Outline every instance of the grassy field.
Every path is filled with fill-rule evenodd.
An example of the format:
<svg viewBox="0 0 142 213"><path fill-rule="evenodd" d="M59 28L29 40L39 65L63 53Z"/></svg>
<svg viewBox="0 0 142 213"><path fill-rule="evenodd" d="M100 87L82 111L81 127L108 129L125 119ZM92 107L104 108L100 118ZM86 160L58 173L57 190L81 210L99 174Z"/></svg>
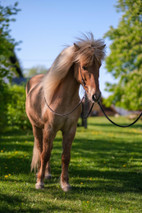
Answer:
<svg viewBox="0 0 142 213"><path fill-rule="evenodd" d="M88 124L88 129L86 130L82 127L78 127L76 136L72 148L72 155L69 172L70 176L70 183L73 187L71 191L67 193L62 191L59 184L59 180L61 169L61 154L62 150L61 145L61 133L59 132L54 142L54 146L51 158L52 180L46 182L44 190L35 190L35 174L30 172L30 165L32 156L33 140L32 133L11 131L0 136L0 212L4 213L9 212L74 212L88 212L113 213L122 212L138 213L142 212L142 122L139 122L131 128L120 128L112 126L105 118L90 118ZM112 118L117 122L125 123L130 122L125 118Z"/></svg>

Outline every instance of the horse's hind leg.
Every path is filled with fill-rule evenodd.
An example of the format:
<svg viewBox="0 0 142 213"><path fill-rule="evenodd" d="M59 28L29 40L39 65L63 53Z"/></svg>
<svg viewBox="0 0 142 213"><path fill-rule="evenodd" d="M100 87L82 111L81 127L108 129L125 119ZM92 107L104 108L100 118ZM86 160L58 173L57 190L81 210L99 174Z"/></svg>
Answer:
<svg viewBox="0 0 142 213"><path fill-rule="evenodd" d="M61 178L60 182L62 190L66 192L70 190L71 188L70 184L69 183L68 169L70 160L70 154L71 150L72 142L74 138L76 130L76 128L71 128L73 129L68 132L64 132L63 135L63 145L62 162L62 169Z"/></svg>
<svg viewBox="0 0 142 213"><path fill-rule="evenodd" d="M31 166L31 170L35 169L33 170L39 169L40 165L40 155L42 151L42 129L39 128L35 126L33 126L34 143L33 154L33 156Z"/></svg>
<svg viewBox="0 0 142 213"><path fill-rule="evenodd" d="M45 171L47 163L48 161L49 163L52 148L52 144L55 136L55 134L54 134L49 130L45 128L44 127L43 134L43 147L42 152L40 156L40 160L41 164L40 169L38 173L37 178L36 189L39 189L44 188L44 183Z"/></svg>

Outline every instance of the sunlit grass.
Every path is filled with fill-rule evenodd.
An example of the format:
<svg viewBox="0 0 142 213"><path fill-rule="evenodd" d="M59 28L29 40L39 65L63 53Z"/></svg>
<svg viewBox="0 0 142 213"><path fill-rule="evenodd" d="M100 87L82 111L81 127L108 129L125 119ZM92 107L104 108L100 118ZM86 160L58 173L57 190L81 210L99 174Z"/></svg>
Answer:
<svg viewBox="0 0 142 213"><path fill-rule="evenodd" d="M36 179L34 173L30 173L30 165L32 156L33 140L32 133L11 131L1 135L0 142L0 212L91 212L142 212L142 160L141 156L142 144L142 123L140 122L130 128L121 128L115 127L108 123L105 118L90 118L88 124L88 129L84 129L83 127L78 127L75 139L72 148L72 155L69 172L70 176L70 183L73 188L69 193L64 193L61 189L59 183L59 179L61 171L61 155L62 151L61 140L61 133L59 132L54 142L54 146L51 158L52 180L45 183L45 190L35 190L35 185ZM113 118L116 122L125 123L130 122L125 118Z"/></svg>

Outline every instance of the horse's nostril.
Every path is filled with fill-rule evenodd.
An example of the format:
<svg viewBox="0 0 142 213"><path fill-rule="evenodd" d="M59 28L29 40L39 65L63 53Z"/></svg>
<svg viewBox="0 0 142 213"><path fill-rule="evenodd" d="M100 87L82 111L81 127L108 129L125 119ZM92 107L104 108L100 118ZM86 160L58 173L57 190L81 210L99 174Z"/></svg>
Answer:
<svg viewBox="0 0 142 213"><path fill-rule="evenodd" d="M92 98L92 100L96 102L97 100L96 95L93 95Z"/></svg>
<svg viewBox="0 0 142 213"><path fill-rule="evenodd" d="M95 94L92 96L92 100L95 102L99 101L99 100L101 97L101 93L97 94Z"/></svg>

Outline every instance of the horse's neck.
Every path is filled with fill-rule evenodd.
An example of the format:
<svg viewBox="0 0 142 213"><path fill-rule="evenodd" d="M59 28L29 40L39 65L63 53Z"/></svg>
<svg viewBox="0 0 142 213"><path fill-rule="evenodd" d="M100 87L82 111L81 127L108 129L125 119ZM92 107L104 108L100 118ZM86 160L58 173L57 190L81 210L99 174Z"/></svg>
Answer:
<svg viewBox="0 0 142 213"><path fill-rule="evenodd" d="M53 96L52 101L53 105L54 103L58 104L58 102L61 106L61 104L66 105L69 107L70 105L72 108L72 104L74 106L79 100L79 84L74 77L74 67L72 67L69 71L67 75L62 81L56 89Z"/></svg>

